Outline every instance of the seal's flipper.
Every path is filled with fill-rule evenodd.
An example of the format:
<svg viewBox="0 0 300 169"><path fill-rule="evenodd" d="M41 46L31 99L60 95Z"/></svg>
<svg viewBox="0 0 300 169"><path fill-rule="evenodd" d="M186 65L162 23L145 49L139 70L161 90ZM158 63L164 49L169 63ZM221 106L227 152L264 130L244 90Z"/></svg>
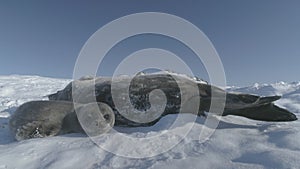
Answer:
<svg viewBox="0 0 300 169"><path fill-rule="evenodd" d="M297 120L297 119L296 115L284 109L277 106L272 103L263 105L260 106L247 108L232 110L224 110L226 111L222 114L225 115L234 115L241 116L256 120L269 121L293 121Z"/></svg>
<svg viewBox="0 0 300 169"><path fill-rule="evenodd" d="M225 109L233 109L231 110L247 108L256 107L264 105L269 104L281 98L281 96L268 96L262 97L257 95L247 94L241 94L231 93L227 93L226 96L226 102Z"/></svg>
<svg viewBox="0 0 300 169"><path fill-rule="evenodd" d="M255 104L260 105L271 103L275 101L280 99L282 97L280 96L267 96L265 97L260 97L257 102L257 103Z"/></svg>
<svg viewBox="0 0 300 169"><path fill-rule="evenodd" d="M63 118L62 122L62 126L60 131L58 135L60 135L70 133L84 133L84 131L81 126L79 122L76 114L75 111L73 112L68 114Z"/></svg>

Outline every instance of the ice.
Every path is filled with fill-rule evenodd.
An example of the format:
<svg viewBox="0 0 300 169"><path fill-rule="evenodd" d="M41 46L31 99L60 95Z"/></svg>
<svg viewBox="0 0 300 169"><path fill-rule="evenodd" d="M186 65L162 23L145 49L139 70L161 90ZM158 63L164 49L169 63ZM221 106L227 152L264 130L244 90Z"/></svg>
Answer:
<svg viewBox="0 0 300 169"><path fill-rule="evenodd" d="M198 116L195 123L187 119L193 119L193 115L184 114L180 115L167 115L153 126L147 127L128 128L122 127L114 127L117 131L125 134L131 137L144 138L166 133L168 128L178 116L182 117L183 121L179 122L177 127L170 129L172 133L165 136L148 146L140 144L133 144L120 139L112 139L117 137L114 132L110 132L104 135L100 140L102 145L112 145L114 149L125 152L132 150L141 151L151 154L163 143L172 142L180 142L170 150L152 157L144 158L129 158L116 155L108 151L103 150L92 142L89 138L82 134L70 134L52 137L32 139L18 142L14 141L8 130L8 121L9 117L15 110L19 106L23 103L32 100L45 100L47 95L55 92L64 88L71 81L68 79L58 79L35 76L27 76L14 75L10 76L0 76L0 169L4 168L6 169L67 168L123 168L183 168L187 169L192 168L300 168L300 120L292 122L263 122L235 116L228 116L221 118L219 125L213 135L204 142L198 140L202 128L203 130L205 119ZM300 82L286 83L285 81L272 84L261 84L257 83L252 86L240 88L238 87L227 87L227 90L231 91L251 93L263 95L282 95L282 99L275 103L280 106L284 107L295 113L299 119L300 109ZM189 127L193 127L186 137L182 138L179 132Z"/></svg>

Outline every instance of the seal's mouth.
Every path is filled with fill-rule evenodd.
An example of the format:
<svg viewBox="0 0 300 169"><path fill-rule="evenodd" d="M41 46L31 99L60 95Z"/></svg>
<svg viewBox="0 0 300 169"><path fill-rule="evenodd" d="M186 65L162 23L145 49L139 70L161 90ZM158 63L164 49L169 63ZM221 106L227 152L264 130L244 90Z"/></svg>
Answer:
<svg viewBox="0 0 300 169"><path fill-rule="evenodd" d="M106 121L109 121L111 118L109 114L106 114L103 116Z"/></svg>

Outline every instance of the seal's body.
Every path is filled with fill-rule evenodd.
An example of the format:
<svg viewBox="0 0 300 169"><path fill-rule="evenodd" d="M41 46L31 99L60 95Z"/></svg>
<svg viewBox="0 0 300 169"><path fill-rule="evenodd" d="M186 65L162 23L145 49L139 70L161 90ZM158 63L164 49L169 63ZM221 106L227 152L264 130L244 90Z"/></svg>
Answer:
<svg viewBox="0 0 300 169"><path fill-rule="evenodd" d="M181 106L188 103L182 103L182 101L187 102L194 99L184 98L182 94L187 93L191 96L199 98L199 101L197 111L189 112L198 115L203 115L204 112L210 112L214 110L210 109L212 98L222 100L222 95L226 97L226 101L219 104L224 104L224 112L218 115L234 115L241 116L257 120L268 121L290 121L297 120L296 116L292 113L273 104L273 102L281 98L278 96L273 96L263 97L251 94L235 93L226 92L225 90L190 77L176 74L160 73L155 73L153 74L139 74L133 77L127 76L114 77L114 79L107 77L88 78L76 80L67 85L66 88L53 94L49 95L49 100L62 100L71 101L75 100L80 103L86 103L93 102L93 98L98 102L103 102L108 104L114 111L116 119L115 126L150 126L154 124L162 117L168 114L175 114L181 112ZM149 94L156 89L163 91L167 99L166 106L160 117L153 121L145 123L139 123L124 117L117 108L115 100L112 97L112 81L114 84L115 90L124 90L130 91L127 93L122 93L118 95L118 101L122 102L121 98L126 98L129 93L130 102L134 108L141 111L145 111L156 105L151 105L149 99ZM194 93L190 90L193 86L197 87L198 91ZM128 104L120 107L122 111L127 110ZM124 89L127 83L131 83L128 89Z"/></svg>

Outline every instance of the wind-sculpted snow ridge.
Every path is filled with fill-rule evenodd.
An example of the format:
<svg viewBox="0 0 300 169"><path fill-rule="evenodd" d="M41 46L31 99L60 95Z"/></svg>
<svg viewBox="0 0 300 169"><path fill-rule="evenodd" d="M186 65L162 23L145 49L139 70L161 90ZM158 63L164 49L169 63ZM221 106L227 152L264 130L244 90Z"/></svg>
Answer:
<svg viewBox="0 0 300 169"><path fill-rule="evenodd" d="M178 116L183 116L186 120L182 122L182 126L172 129L173 134L166 137L161 138L161 141L177 141L181 138L176 133L187 127L193 126L191 132L177 145L169 151L153 157L140 159L135 159L117 156L98 147L87 137L81 134L71 134L46 138L25 140L20 142L15 142L9 133L7 124L9 116L13 113L16 107L27 101L46 99L44 96L62 89L70 82L70 80L46 78L35 76L23 76L15 75L13 76L0 76L0 169L10 169L14 168L18 169L55 168L108 168L190 168L300 168L300 124L299 120L291 122L265 122L250 120L246 118L234 116L230 116L222 117L219 126L213 135L205 142L201 143L197 140L204 123L205 119L198 117L195 124L188 121L193 115L189 114L171 115L166 116L153 126L132 128L116 127L117 131L121 132L133 137L148 137L160 133L166 132L166 128ZM263 95L271 95L278 94L283 95L282 99L275 103L284 107L295 113L299 119L300 109L300 83L277 83L269 85L261 85L257 84L253 86L242 88L227 88L231 91L251 93ZM114 149L127 150L134 146L138 146L122 140L115 140L114 145L118 145ZM102 144L113 144L107 141L114 137L114 133L105 133L102 139ZM153 147L149 147L144 149L150 153ZM154 146L161 144L157 142L152 145Z"/></svg>
<svg viewBox="0 0 300 169"><path fill-rule="evenodd" d="M263 84L255 83L254 85L247 87L228 87L228 89L229 91L244 92L255 94L266 95L264 96L273 95L283 95L283 96L290 93L297 92L299 93L300 91L300 82L298 82L286 83L281 81L273 84Z"/></svg>
<svg viewBox="0 0 300 169"><path fill-rule="evenodd" d="M16 107L25 102L32 100L43 100L47 99L47 94L49 94L65 87L71 80L63 79L58 79L50 78L35 76L9 75L11 76L0 76L0 111L7 109L12 109Z"/></svg>

